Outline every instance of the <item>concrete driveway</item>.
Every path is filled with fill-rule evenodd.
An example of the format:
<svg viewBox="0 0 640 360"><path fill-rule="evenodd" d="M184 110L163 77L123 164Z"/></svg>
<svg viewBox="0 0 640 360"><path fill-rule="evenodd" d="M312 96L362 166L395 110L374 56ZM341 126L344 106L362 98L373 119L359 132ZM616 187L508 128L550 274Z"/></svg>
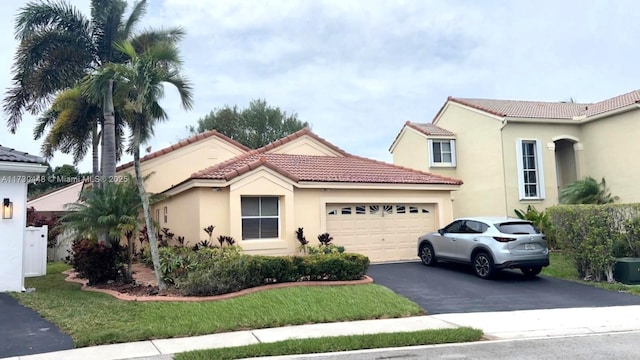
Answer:
<svg viewBox="0 0 640 360"><path fill-rule="evenodd" d="M56 326L40 317L40 315L34 311L19 304L14 298L4 293L0 293L0 358L27 355L69 349L74 347L71 337L63 333Z"/></svg>
<svg viewBox="0 0 640 360"><path fill-rule="evenodd" d="M376 283L387 287L419 304L430 314L525 310L564 308L617 306L628 305L640 305L640 296L637 296L600 289L572 282L541 276L528 280L518 271L503 271L498 273L495 279L489 280L480 279L473 274L471 268L463 265L440 263L435 267L425 267L419 261L393 264L376 264L370 266L368 273Z"/></svg>

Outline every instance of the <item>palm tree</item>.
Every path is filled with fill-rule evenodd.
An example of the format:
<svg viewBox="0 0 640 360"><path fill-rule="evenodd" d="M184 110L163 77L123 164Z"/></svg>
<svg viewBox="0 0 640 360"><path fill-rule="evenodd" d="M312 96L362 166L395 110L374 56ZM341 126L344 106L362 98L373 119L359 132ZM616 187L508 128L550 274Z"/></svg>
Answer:
<svg viewBox="0 0 640 360"><path fill-rule="evenodd" d="M617 195L613 197L606 184L604 176L599 184L593 177L586 177L585 179L577 181L567 185L560 193L560 203L565 204L610 204L620 199Z"/></svg>
<svg viewBox="0 0 640 360"><path fill-rule="evenodd" d="M153 227L149 199L145 190L140 167L140 146L151 138L156 121L167 120L167 115L158 102L164 96L164 83L172 85L178 90L183 108L188 109L192 108L192 88L190 84L180 73L181 62L175 42L159 42L139 53L131 42L117 43L115 47L130 59L126 64L110 64L104 67L94 75L86 79L85 85L88 96L94 98L100 94L105 85L112 81L115 85L115 97L124 103L124 110L123 115L131 132L129 151L134 155L134 167L138 188L142 202L143 212L148 231L149 241L156 278L161 290L166 288L160 273L157 237Z"/></svg>
<svg viewBox="0 0 640 360"><path fill-rule="evenodd" d="M35 141L43 137L41 152L46 159L51 159L56 151L60 151L64 153L73 155L73 160L76 165L82 160L90 148L92 149L92 173L94 177L99 174L98 146L100 142L100 134L98 126L101 122L100 108L96 105L89 102L78 86L60 92L52 102L50 107L38 118L34 134ZM117 150L116 157L119 159L122 152L125 126L120 116L116 112L116 146Z"/></svg>
<svg viewBox="0 0 640 360"><path fill-rule="evenodd" d="M127 57L113 48L113 42L130 39L138 47L148 46L154 42L162 40L174 41L184 35L180 28L157 31L148 31L134 36L135 27L145 13L147 7L146 0L142 0L134 4L129 15L125 17L127 2L123 0L91 0L91 19L87 18L68 2L41 1L29 3L19 11L16 19L15 30L19 44L14 60L12 85L7 92L3 102L3 107L7 117L7 124L10 131L14 134L25 111L35 115L44 110L49 102L62 91L73 88L88 74L92 74L106 64L125 61ZM108 82L103 89L101 99L97 103L102 111L102 138L103 154L102 175L109 176L115 175L117 154L116 147L117 130L111 89L113 82ZM92 129L92 142L97 140ZM97 150L97 145L93 144L93 150ZM77 140L72 138L67 141Z"/></svg>

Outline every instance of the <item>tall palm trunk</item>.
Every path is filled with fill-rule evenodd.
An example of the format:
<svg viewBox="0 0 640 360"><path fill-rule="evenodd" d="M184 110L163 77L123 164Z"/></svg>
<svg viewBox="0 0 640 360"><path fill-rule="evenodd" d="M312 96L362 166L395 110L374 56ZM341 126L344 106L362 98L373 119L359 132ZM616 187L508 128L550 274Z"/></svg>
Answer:
<svg viewBox="0 0 640 360"><path fill-rule="evenodd" d="M104 153L103 172L101 175L106 177L107 181L112 180L115 175L116 169L116 142L115 119L113 100L113 80L109 80L107 88L104 97L103 109L104 115L103 131Z"/></svg>
<svg viewBox="0 0 640 360"><path fill-rule="evenodd" d="M98 131L98 122L95 118L92 125L92 175L94 178L99 175L99 143L100 141Z"/></svg>
<svg viewBox="0 0 640 360"><path fill-rule="evenodd" d="M145 189L140 167L140 133L139 129L134 129L134 139L133 150L135 175L143 209L143 214L147 230L154 269L155 276L160 290L166 289L166 285L162 279L160 272L158 245L156 234L154 230L151 216L151 212L148 195Z"/></svg>

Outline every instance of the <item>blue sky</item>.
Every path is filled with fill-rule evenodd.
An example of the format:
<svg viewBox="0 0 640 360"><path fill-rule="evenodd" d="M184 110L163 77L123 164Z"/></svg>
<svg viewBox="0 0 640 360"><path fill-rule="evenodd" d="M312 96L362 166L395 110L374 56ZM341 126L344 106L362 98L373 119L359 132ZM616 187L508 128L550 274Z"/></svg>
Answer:
<svg viewBox="0 0 640 360"><path fill-rule="evenodd" d="M426 1L307 1L150 0L150 8L141 28L181 25L188 34L182 45L185 73L195 85L195 107L187 113L181 109L175 93L168 88L163 104L170 116L169 121L158 126L151 147L157 150L188 136L186 126L195 124L198 118L225 104L245 107L253 99L261 98L289 113L296 112L320 136L351 153L390 162L389 146L405 121L430 122L448 96L553 101L562 101L572 97L581 102L599 101L640 88L635 75L640 51L640 26L633 1L550 1L546 0ZM10 70L16 43L11 35L15 13L27 1L13 1L0 4L0 44L5 51L0 55L0 86L5 89L10 85ZM35 117L25 116L17 134L11 135L3 124L0 128L0 144L35 154L39 153L40 143L32 138ZM57 154L51 162L54 166L71 162L69 155ZM72 0L85 14L89 13L89 0ZM90 157L79 165L85 171L90 170Z"/></svg>

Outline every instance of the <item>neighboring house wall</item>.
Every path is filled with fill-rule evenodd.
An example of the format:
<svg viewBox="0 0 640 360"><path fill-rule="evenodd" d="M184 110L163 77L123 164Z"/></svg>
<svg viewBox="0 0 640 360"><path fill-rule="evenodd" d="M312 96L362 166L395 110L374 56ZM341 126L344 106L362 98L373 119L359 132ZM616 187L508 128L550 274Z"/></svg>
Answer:
<svg viewBox="0 0 640 360"><path fill-rule="evenodd" d="M13 204L13 215L12 219L3 219L0 213L0 255L2 259L0 262L0 292L11 291L21 291L24 287L23 267L24 245L23 245L25 233L27 184L23 181L17 181L7 180L0 182L0 202L5 198L9 198ZM26 176L27 174L21 173L0 171L0 179L11 179L15 176Z"/></svg>
<svg viewBox="0 0 640 360"><path fill-rule="evenodd" d="M633 203L640 202L640 193L637 186L640 176L640 168L637 164L637 157L640 147L640 111L636 110L589 122L583 125L584 159L588 166L586 175L592 176L598 181L605 177L607 185L610 189L612 194L620 197L620 203Z"/></svg>
<svg viewBox="0 0 640 360"><path fill-rule="evenodd" d="M558 203L558 187L556 163L556 147L553 139L570 137L581 140L580 128L576 125L521 123L510 122L502 129L502 145L504 154L505 174L504 182L506 186L506 208L499 214L514 216L514 209L526 209L527 205L532 205L540 210ZM539 178L541 188L539 189L537 198L526 199L522 198L522 178L519 173L524 170L518 164L518 157L522 155L518 148L518 140L529 141L536 141L536 159L541 161L541 165L537 160L538 171L542 170L543 177ZM483 196L490 197L490 193Z"/></svg>
<svg viewBox="0 0 640 360"><path fill-rule="evenodd" d="M213 136L195 143L173 150L163 155L141 162L141 169L143 176L154 173L145 183L146 190L153 193L161 192L181 182L195 172L222 162L239 155L244 152L217 137ZM121 175L126 172L134 175L134 169L132 165L126 168L118 171L117 175Z"/></svg>

